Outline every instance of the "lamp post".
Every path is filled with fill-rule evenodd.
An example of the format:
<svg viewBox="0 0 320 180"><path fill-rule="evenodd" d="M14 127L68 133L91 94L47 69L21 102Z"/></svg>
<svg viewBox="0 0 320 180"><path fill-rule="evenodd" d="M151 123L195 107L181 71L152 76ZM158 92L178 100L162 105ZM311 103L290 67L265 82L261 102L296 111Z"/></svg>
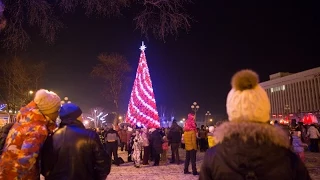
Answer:
<svg viewBox="0 0 320 180"><path fill-rule="evenodd" d="M289 117L290 109L289 105L285 105L284 110L285 114L284 114L286 119L287 117L289 121Z"/></svg>
<svg viewBox="0 0 320 180"><path fill-rule="evenodd" d="M61 104L70 103L71 103L71 102L68 97L64 97L64 100L61 101Z"/></svg>
<svg viewBox="0 0 320 180"><path fill-rule="evenodd" d="M195 122L196 120L196 113L200 107L197 103L198 102L193 102L192 106L191 104L191 109L194 111L195 115Z"/></svg>
<svg viewBox="0 0 320 180"><path fill-rule="evenodd" d="M207 123L211 115L210 111L207 111L205 115L206 119L205 117L205 124L207 127Z"/></svg>

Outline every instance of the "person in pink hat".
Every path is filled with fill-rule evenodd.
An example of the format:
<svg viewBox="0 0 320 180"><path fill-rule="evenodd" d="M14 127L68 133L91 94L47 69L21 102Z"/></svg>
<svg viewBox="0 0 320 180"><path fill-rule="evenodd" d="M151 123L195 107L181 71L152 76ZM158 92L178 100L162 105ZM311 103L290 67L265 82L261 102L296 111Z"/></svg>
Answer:
<svg viewBox="0 0 320 180"><path fill-rule="evenodd" d="M195 121L195 115L191 113L189 114L184 127L184 140L186 153L186 157L184 167L184 174L191 174L188 169L190 161L191 161L192 170L192 174L194 175L199 175L198 171L197 173L196 162L197 142L197 138L196 133L197 135L197 129Z"/></svg>

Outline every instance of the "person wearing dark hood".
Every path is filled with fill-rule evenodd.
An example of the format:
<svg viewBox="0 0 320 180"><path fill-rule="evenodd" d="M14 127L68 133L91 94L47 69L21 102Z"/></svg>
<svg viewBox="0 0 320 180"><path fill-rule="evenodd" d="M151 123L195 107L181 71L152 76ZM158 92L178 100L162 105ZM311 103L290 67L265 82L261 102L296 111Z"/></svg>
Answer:
<svg viewBox="0 0 320 180"><path fill-rule="evenodd" d="M265 90L259 84L258 75L254 72L250 70L242 70L235 74L232 79L232 88L227 97L227 101L226 105L228 117L230 122L225 122L215 129L215 139L217 143L215 146L207 150L204 159L200 173L200 180L212 180L216 179L233 180L250 180L263 179L274 180L278 179L285 180L311 180L308 171L303 163L297 155L290 150L290 143L287 135L282 128L270 125L270 112L271 108L269 99Z"/></svg>
<svg viewBox="0 0 320 180"><path fill-rule="evenodd" d="M61 121L58 129L50 136L46 140L43 147L41 159L41 174L44 176L46 180L70 179L85 180L105 180L111 169L111 157L105 152L97 133L84 127L82 123L82 111L77 105L70 103L62 105L59 113Z"/></svg>
<svg viewBox="0 0 320 180"><path fill-rule="evenodd" d="M163 142L162 137L158 129L154 128L150 128L150 131L151 133L149 137L150 144L152 148L152 155L154 159L154 163L153 166L159 166L160 158L160 154L161 154L163 150L162 149L162 144Z"/></svg>
<svg viewBox="0 0 320 180"><path fill-rule="evenodd" d="M106 151L111 155L109 156L113 155L114 159L114 164L118 166L120 165L118 154L118 148L120 140L120 138L117 131L115 130L115 126L111 125L110 124L107 131L106 132L105 137Z"/></svg>
<svg viewBox="0 0 320 180"><path fill-rule="evenodd" d="M169 145L171 146L172 158L170 162L171 163L175 163L179 164L180 162L179 152L179 148L181 143L182 133L183 135L183 128L178 125L176 120L174 119L168 133L168 137L167 137L169 141Z"/></svg>

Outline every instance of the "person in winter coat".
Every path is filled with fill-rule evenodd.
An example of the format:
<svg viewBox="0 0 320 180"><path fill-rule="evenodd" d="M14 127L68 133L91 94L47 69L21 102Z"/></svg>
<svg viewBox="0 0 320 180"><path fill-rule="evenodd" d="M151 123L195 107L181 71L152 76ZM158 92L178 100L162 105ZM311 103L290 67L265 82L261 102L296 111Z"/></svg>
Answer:
<svg viewBox="0 0 320 180"><path fill-rule="evenodd" d="M183 131L183 129L178 125L176 120L173 120L170 128L168 134L168 138L169 144L171 147L171 152L172 154L170 163L175 163L179 164L180 162L179 152L179 148L181 143Z"/></svg>
<svg viewBox="0 0 320 180"><path fill-rule="evenodd" d="M134 143L135 133L133 129L134 128L128 127L128 130L127 135L130 135L128 138L127 148L128 152L128 162L132 162L133 145Z"/></svg>
<svg viewBox="0 0 320 180"><path fill-rule="evenodd" d="M105 151L101 142L98 134L92 130L86 129L82 123L82 111L78 106L72 103L65 103L60 110L60 116L61 122L57 131L47 138L42 151L41 166L41 172L46 180L53 180L66 179L70 180L74 179L81 180L105 180L111 169L111 158Z"/></svg>
<svg viewBox="0 0 320 180"><path fill-rule="evenodd" d="M120 165L119 159L118 156L118 147L120 140L120 138L117 131L115 129L116 127L112 125L110 125L108 130L106 131L105 138L105 142L106 146L105 148L109 155L111 156L113 155L114 160L114 164L118 166Z"/></svg>
<svg viewBox="0 0 320 180"><path fill-rule="evenodd" d="M213 147L215 145L214 134L214 126L210 126L209 128L208 139L208 144L209 148Z"/></svg>
<svg viewBox="0 0 320 180"><path fill-rule="evenodd" d="M42 89L37 91L35 95L34 100L24 107L22 107L17 115L17 122L13 125L8 134L2 155L0 159L0 179L7 180L19 179L28 180L38 179L40 178L38 159L41 148L50 131L55 130L55 121L58 116L58 111L61 105L61 101L59 96L53 92Z"/></svg>
<svg viewBox="0 0 320 180"><path fill-rule="evenodd" d="M154 163L153 166L159 166L160 159L160 155L162 152L162 137L158 129L152 128L151 127L150 132L151 132L149 141L152 148L152 155L154 159Z"/></svg>
<svg viewBox="0 0 320 180"><path fill-rule="evenodd" d="M259 84L258 75L254 72L250 70L242 70L234 75L232 79L232 88L227 97L227 101L226 105L229 122L225 122L215 129L215 136L217 144L206 152L200 173L200 180L213 180L217 179L230 180L257 179L280 180L310 180L309 174L305 166L298 156L290 150L290 146L288 136L281 128L270 125L270 103L266 92Z"/></svg>
<svg viewBox="0 0 320 180"><path fill-rule="evenodd" d="M148 163L150 155L149 139L148 130L147 128L143 128L142 131L142 135L141 135L143 143L142 142L143 150L143 165L147 165L150 163Z"/></svg>
<svg viewBox="0 0 320 180"><path fill-rule="evenodd" d="M124 150L127 151L127 140L128 142L127 137L127 128L126 126L124 127L118 131L118 133L120 137L120 146L122 152Z"/></svg>
<svg viewBox="0 0 320 180"><path fill-rule="evenodd" d="M0 135L0 157L3 151L7 136L10 130L14 124L15 123L9 123L7 124L2 127L1 126Z"/></svg>
<svg viewBox="0 0 320 180"><path fill-rule="evenodd" d="M199 140L199 141L200 152L205 152L207 148L207 130L206 130L204 125L203 124L198 132Z"/></svg>
<svg viewBox="0 0 320 180"><path fill-rule="evenodd" d="M301 139L301 134L298 132L301 132L296 130L292 132L292 144L293 152L294 152L299 156L303 163L305 160L305 158L304 147L308 147L308 145L302 142Z"/></svg>
<svg viewBox="0 0 320 180"><path fill-rule="evenodd" d="M319 147L318 143L320 136L320 134L318 130L315 126L316 125L312 124L307 131L307 137L311 138L310 139L310 151L313 152L319 152Z"/></svg>
<svg viewBox="0 0 320 180"><path fill-rule="evenodd" d="M143 140L140 134L140 131L137 129L135 133L135 136L133 140L133 146L132 150L133 148L132 158L134 161L134 165L136 168L140 168L141 160L141 156Z"/></svg>
<svg viewBox="0 0 320 180"><path fill-rule="evenodd" d="M189 115L188 113L188 118L186 121L184 128L184 140L185 144L186 156L184 167L184 174L190 174L189 169L188 171L190 161L191 161L192 171L193 175L198 175L199 173L197 172L196 163L197 142L197 136L195 120L195 115L190 113Z"/></svg>
<svg viewBox="0 0 320 180"><path fill-rule="evenodd" d="M162 151L161 157L161 161L164 163L167 163L167 152L169 148L169 145L168 140L166 136L163 136Z"/></svg>

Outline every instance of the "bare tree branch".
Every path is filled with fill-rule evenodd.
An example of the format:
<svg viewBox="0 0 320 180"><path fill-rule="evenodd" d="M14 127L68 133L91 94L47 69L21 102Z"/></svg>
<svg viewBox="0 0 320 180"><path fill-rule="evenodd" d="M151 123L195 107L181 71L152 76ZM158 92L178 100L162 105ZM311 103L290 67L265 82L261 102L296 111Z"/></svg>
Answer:
<svg viewBox="0 0 320 180"><path fill-rule="evenodd" d="M28 26L39 29L40 35L49 43L54 43L57 34L63 26L58 16L62 13L67 13L74 12L78 6L85 9L86 15L113 16L121 15L121 11L125 8L129 7L141 10L134 19L136 23L136 28L140 30L146 37L150 31L155 36L163 40L168 35L176 35L180 29L188 30L190 27L190 18L183 7L191 0L57 0L53 1L49 0L0 0L0 30L2 42L2 46L9 50L14 51L25 49L30 41L30 38L26 30Z"/></svg>
<svg viewBox="0 0 320 180"><path fill-rule="evenodd" d="M9 59L1 62L0 67L0 74L1 72L0 81L1 84L0 89L4 98L4 101L8 104L11 109L16 109L31 100L29 92L31 90L36 90L40 83L44 73L45 65L44 63L34 64L29 64L21 59L17 58L12 58L14 59Z"/></svg>
<svg viewBox="0 0 320 180"><path fill-rule="evenodd" d="M98 56L99 64L96 65L93 69L91 73L91 76L99 78L103 80L105 85L104 90L103 88L102 95L108 100L112 100L112 104L113 102L117 111L118 109L119 102L120 96L120 94L123 89L123 84L125 84L128 76L127 75L131 70L131 68L125 57L119 54L113 53L109 54L105 53L103 53Z"/></svg>
<svg viewBox="0 0 320 180"><path fill-rule="evenodd" d="M143 2L144 10L133 19L136 21L136 29L140 29L142 34L148 36L150 30L154 36L164 40L167 35L174 35L178 34L178 31L182 29L187 30L191 27L190 23L191 17L185 12L184 6L186 3L190 3L190 0L144 0Z"/></svg>

